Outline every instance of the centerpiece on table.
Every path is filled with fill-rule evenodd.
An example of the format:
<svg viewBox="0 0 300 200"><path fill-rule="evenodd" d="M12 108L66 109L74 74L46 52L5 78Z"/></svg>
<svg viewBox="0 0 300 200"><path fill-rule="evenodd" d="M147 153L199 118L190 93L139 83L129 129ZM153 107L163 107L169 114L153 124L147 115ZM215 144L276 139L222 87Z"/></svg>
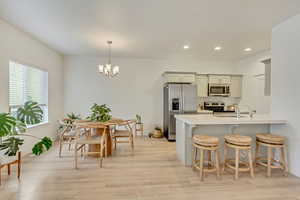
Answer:
<svg viewBox="0 0 300 200"><path fill-rule="evenodd" d="M111 110L106 104L100 105L94 103L92 107L89 109L91 109L91 113L90 116L87 117L88 120L99 122L106 122L110 120L111 120L112 116L110 114Z"/></svg>

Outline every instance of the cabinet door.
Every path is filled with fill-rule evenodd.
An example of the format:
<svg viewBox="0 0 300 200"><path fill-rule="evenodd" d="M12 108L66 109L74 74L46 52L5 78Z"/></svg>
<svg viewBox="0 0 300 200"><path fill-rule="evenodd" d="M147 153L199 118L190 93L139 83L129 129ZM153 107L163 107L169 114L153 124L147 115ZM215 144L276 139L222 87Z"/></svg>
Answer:
<svg viewBox="0 0 300 200"><path fill-rule="evenodd" d="M181 82L186 83L194 83L195 81L195 75L193 74L185 74L181 75Z"/></svg>
<svg viewBox="0 0 300 200"><path fill-rule="evenodd" d="M231 77L229 76L222 76L220 78L221 80L221 84L230 84L231 82Z"/></svg>
<svg viewBox="0 0 300 200"><path fill-rule="evenodd" d="M240 76L232 76L231 79L230 91L231 97L240 98L242 94L242 77Z"/></svg>
<svg viewBox="0 0 300 200"><path fill-rule="evenodd" d="M218 75L212 75L210 76L209 77L209 83L212 84L230 84L231 82L231 78L230 76Z"/></svg>
<svg viewBox="0 0 300 200"><path fill-rule="evenodd" d="M173 83L194 83L195 81L195 74L167 74L165 75L166 81L166 82Z"/></svg>
<svg viewBox="0 0 300 200"><path fill-rule="evenodd" d="M180 77L176 74L168 74L166 77L166 82L179 82L180 80L179 79Z"/></svg>
<svg viewBox="0 0 300 200"><path fill-rule="evenodd" d="M215 75L211 75L210 77L209 75L209 84L220 84L221 82L221 80L219 76Z"/></svg>
<svg viewBox="0 0 300 200"><path fill-rule="evenodd" d="M207 97L208 95L208 76L206 75L198 75L196 80L197 82L197 91L198 97Z"/></svg>

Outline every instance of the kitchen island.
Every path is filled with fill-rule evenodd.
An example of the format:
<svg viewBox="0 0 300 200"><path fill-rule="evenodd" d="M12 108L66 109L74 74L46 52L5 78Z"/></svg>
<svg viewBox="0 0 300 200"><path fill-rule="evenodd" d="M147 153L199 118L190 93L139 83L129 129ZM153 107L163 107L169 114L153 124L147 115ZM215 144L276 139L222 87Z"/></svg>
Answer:
<svg viewBox="0 0 300 200"><path fill-rule="evenodd" d="M176 115L176 150L178 159L186 166L190 166L192 163L192 139L193 135L200 134L215 136L219 137L221 142L221 148L223 145L223 141L224 135L233 133L237 133L250 136L253 138L253 144L255 141L255 134L260 133L270 133L270 125L284 125L288 122L285 120L272 118L270 115L254 115L253 119L247 115L243 115L239 118L232 116L226 116L204 115Z"/></svg>

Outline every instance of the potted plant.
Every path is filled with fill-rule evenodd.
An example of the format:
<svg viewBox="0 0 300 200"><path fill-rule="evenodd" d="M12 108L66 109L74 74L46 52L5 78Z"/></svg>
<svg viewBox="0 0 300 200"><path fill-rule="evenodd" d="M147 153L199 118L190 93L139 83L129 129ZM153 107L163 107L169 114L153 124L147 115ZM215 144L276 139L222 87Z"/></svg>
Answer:
<svg viewBox="0 0 300 200"><path fill-rule="evenodd" d="M0 113L0 138L5 137L3 141L1 140L0 146L0 150L5 150L5 155L10 156L15 156L19 150L21 145L23 145L24 141L23 137L32 137L39 140L32 148L32 154L39 155L48 150L49 150L52 145L52 141L49 137L45 137L41 138L29 134L25 134L28 125L33 125L42 122L43 118L43 112L41 108L37 102L27 101L24 105L17 110L16 113Z"/></svg>
<svg viewBox="0 0 300 200"><path fill-rule="evenodd" d="M67 114L65 118L62 120L63 124L61 122L57 130L57 132L59 132L63 130L65 126L65 124L70 125L71 125L77 120L81 120L81 116L78 114L76 114L72 112L72 113Z"/></svg>
<svg viewBox="0 0 300 200"><path fill-rule="evenodd" d="M111 110L106 104L100 105L99 105L95 103L94 104L91 108L91 114L86 118L92 121L103 122L109 121L112 117L110 114Z"/></svg>
<svg viewBox="0 0 300 200"><path fill-rule="evenodd" d="M66 115L67 117L63 120L67 123L74 124L72 123L76 120L81 120L81 116L78 114L76 114L72 112Z"/></svg>
<svg viewBox="0 0 300 200"><path fill-rule="evenodd" d="M142 124L141 117L140 115L136 114L136 124Z"/></svg>
<svg viewBox="0 0 300 200"><path fill-rule="evenodd" d="M155 128L152 136L155 138L160 138L164 135L162 135L162 131L160 127L156 126Z"/></svg>

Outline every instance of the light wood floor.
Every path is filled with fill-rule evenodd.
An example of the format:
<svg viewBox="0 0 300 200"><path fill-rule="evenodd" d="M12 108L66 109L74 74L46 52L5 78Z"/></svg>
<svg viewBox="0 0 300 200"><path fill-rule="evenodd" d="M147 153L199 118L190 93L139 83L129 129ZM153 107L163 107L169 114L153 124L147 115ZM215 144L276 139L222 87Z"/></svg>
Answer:
<svg viewBox="0 0 300 200"><path fill-rule="evenodd" d="M216 180L215 175L211 174L206 177L204 182L200 182L198 173L187 167L182 166L176 159L175 143L169 143L164 140L156 140L137 138L134 155L127 144L122 144L114 156L104 160L103 167L105 168L100 169L95 159L89 158L85 160L79 159L79 170L73 169L73 160L72 153L65 151L64 158L58 158L57 147L55 147L49 152L39 157L29 157L24 160L23 165L21 182L18 182L14 172L10 178L6 176L3 169L3 184L0 188L0 200L13 200L17 199L28 200L57 200L61 199L90 200L94 199L123 200L164 200L168 199L173 200L205 199L256 200L300 200L300 179L290 176L285 178L276 172L272 178L266 178L265 173L259 172L255 179L251 179L248 174L242 174L240 180L234 181L233 176L229 174L225 174L221 180Z"/></svg>

